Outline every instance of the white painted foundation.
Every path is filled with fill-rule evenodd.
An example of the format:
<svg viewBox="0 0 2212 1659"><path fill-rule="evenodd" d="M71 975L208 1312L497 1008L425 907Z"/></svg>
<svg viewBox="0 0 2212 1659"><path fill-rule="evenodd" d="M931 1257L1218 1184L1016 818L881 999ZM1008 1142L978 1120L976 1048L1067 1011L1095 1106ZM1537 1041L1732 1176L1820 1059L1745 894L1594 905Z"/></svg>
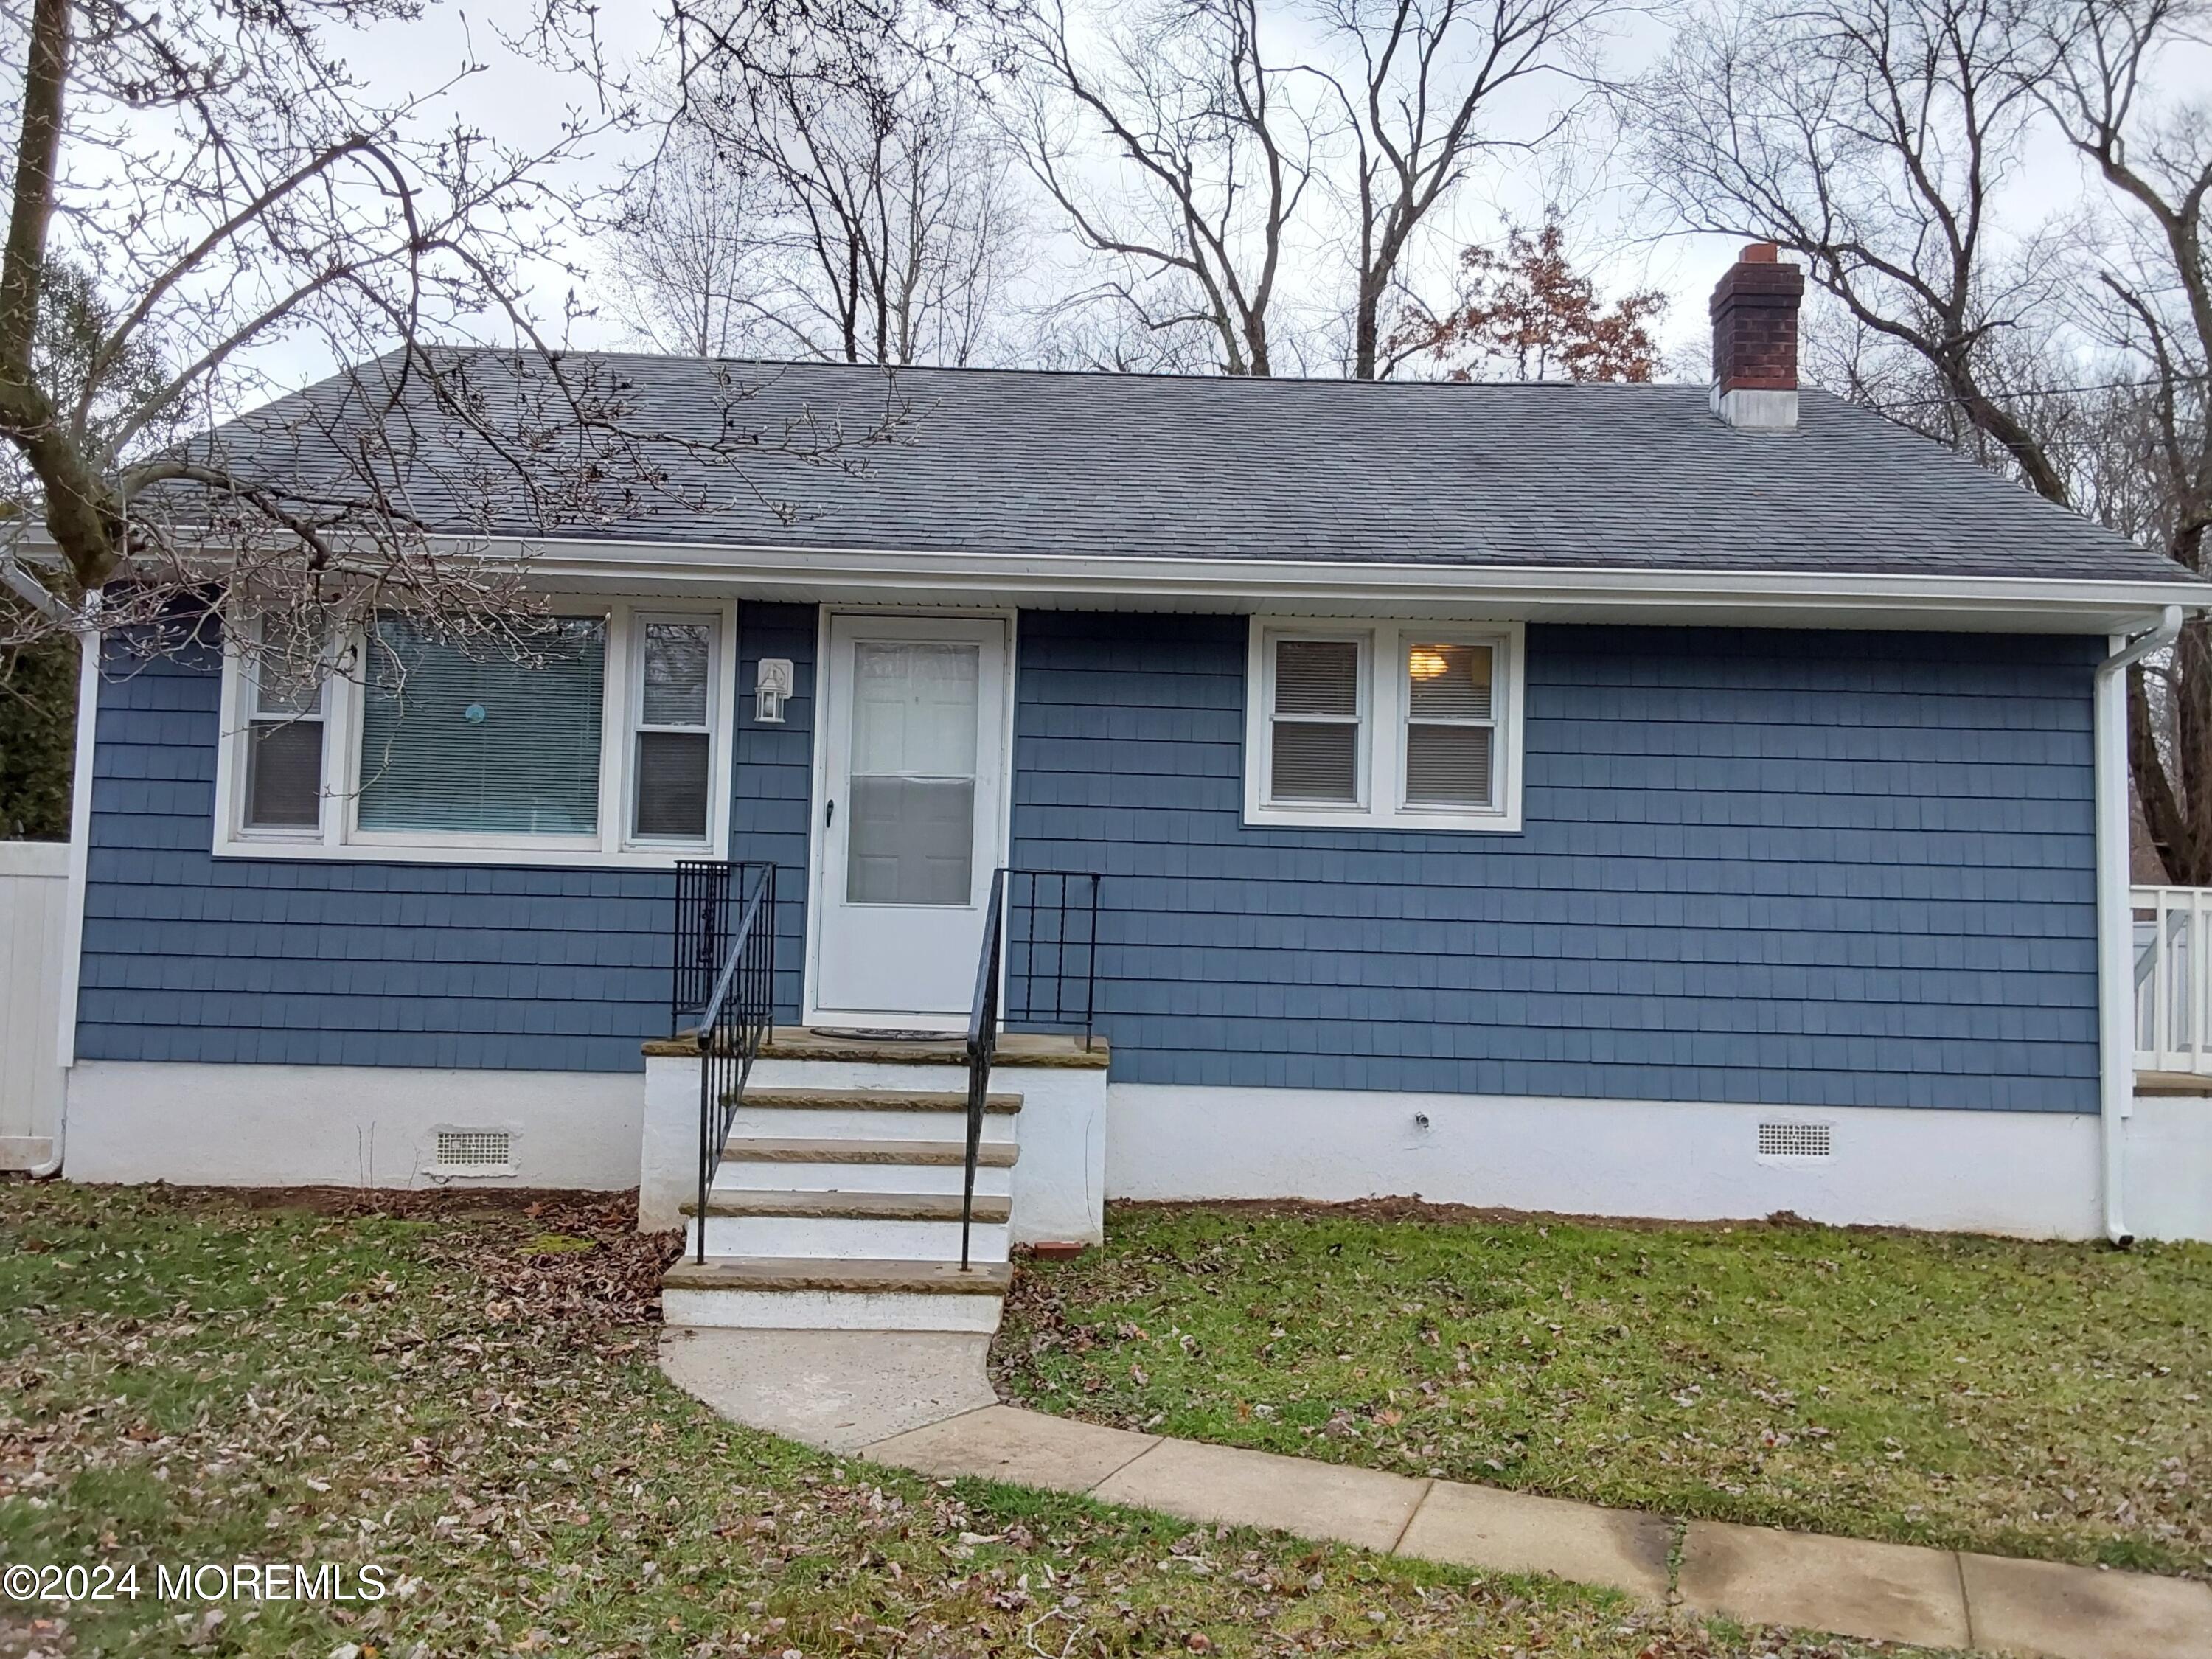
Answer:
<svg viewBox="0 0 2212 1659"><path fill-rule="evenodd" d="M2121 1124L2126 1176L2125 1200L2128 1224L2137 1237L2212 1241L2212 1097L2136 1097L2133 1114Z"/></svg>
<svg viewBox="0 0 2212 1659"><path fill-rule="evenodd" d="M1390 1194L1534 1211L1691 1219L1740 1218L1789 1210L1811 1219L2066 1237L2094 1237L2100 1229L2099 1119L2081 1115L1758 1106L1108 1084L1098 1071L1004 1067L994 1088L1024 1094L1025 1109L1012 1121L1022 1151L1012 1177L1014 1242L1102 1238L1103 1199L1307 1198L1328 1201ZM653 1058L645 1075L577 1073L81 1061L69 1073L69 1177L100 1182L618 1189L639 1183L644 1225L674 1228L696 1179L696 1063ZM2130 1226L2140 1237L2212 1239L2212 1097L2143 1097L2122 1127ZM959 1068L764 1061L755 1074L761 1085L961 1087ZM511 1176L459 1177L430 1173L437 1129L507 1128L516 1159ZM1822 1160L1758 1157L1760 1122L1826 1124L1832 1155Z"/></svg>
<svg viewBox="0 0 2212 1659"><path fill-rule="evenodd" d="M1331 1201L1383 1195L1551 1212L1686 1219L1747 1218L1787 1210L1814 1221L2083 1238L2100 1231L2099 1120L2093 1115L1923 1109L1768 1108L1744 1105L1115 1084L1108 1091L1107 1180L1113 1196L1130 1199L1297 1198ZM2132 1122L2132 1164L2142 1184L2130 1195L2139 1230L2212 1237L2211 1102L2146 1102ZM1832 1153L1826 1158L1760 1158L1760 1123L1826 1124Z"/></svg>
<svg viewBox="0 0 2212 1659"><path fill-rule="evenodd" d="M636 1074L289 1066L211 1065L81 1060L69 1073L67 1176L84 1182L261 1186L319 1185L385 1188L533 1188L620 1190L637 1181L641 1093ZM507 1129L514 1160L507 1175L443 1176L432 1173L439 1129Z"/></svg>

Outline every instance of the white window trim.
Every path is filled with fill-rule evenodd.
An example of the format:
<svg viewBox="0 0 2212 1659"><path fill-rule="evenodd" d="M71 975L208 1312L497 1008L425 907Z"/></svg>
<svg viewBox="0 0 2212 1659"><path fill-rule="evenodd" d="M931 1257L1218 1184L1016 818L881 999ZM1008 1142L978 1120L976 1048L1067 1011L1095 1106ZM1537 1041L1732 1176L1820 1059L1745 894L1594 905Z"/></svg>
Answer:
<svg viewBox="0 0 2212 1659"><path fill-rule="evenodd" d="M623 702L624 790L620 803L625 848L633 850L685 849L685 856L696 856L702 842L695 838L642 834L635 828L638 813L636 759L640 735L659 733L696 735L702 728L690 726L649 725L645 720L645 635L649 623L696 624L710 619L707 612L639 605L631 611L629 625L629 664L626 673L626 695ZM715 793L713 757L716 741L729 724L722 679L722 665L728 651L727 630L719 627L709 629L705 733L709 740L709 793L708 832L712 837Z"/></svg>
<svg viewBox="0 0 2212 1659"><path fill-rule="evenodd" d="M1520 623L1381 621L1255 615L1249 627L1245 706L1243 823L1252 825L1507 833L1522 830L1525 631ZM1407 805L1402 797L1407 705L1402 653L1416 636L1433 642L1489 644L1493 650L1498 807L1486 810ZM1360 754L1361 804L1337 805L1316 803L1275 804L1267 799L1271 773L1274 640L1285 635L1361 641L1363 651Z"/></svg>
<svg viewBox="0 0 2212 1659"><path fill-rule="evenodd" d="M588 836L362 831L357 826L362 699L356 679L336 673L325 684L324 820L319 832L247 830L243 824L251 705L250 668L242 654L227 643L222 679L213 852L216 857L406 863L642 868L667 868L681 859L718 855L728 844L736 718L736 605L704 605L674 600L548 596L549 613L606 617L598 832ZM633 641L643 617L662 619L708 618L715 623L711 684L709 805L707 836L699 841L639 840L629 835L635 699Z"/></svg>
<svg viewBox="0 0 2212 1659"><path fill-rule="evenodd" d="M222 798L230 805L239 836L256 842L313 846L322 841L329 817L327 787L319 795L317 824L246 826L252 775L251 747L253 727L258 723L280 718L259 712L258 684L261 666L234 653L227 653L223 731L236 733L235 799L227 793ZM327 779L333 732L337 728L333 676L321 686L314 710L292 718L313 721L321 728L323 774ZM229 717L234 678L236 720Z"/></svg>

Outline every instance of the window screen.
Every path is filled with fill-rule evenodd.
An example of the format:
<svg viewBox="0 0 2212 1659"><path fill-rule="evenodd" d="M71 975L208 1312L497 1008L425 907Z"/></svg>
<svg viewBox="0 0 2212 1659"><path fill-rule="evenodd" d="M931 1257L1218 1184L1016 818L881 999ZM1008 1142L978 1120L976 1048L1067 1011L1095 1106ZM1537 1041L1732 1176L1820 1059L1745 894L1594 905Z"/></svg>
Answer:
<svg viewBox="0 0 2212 1659"><path fill-rule="evenodd" d="M359 823L362 830L588 836L597 830L605 656L605 626L599 618L557 618L520 629L522 649L507 653L489 642L463 647L431 636L411 620L381 618L363 697Z"/></svg>
<svg viewBox="0 0 2212 1659"><path fill-rule="evenodd" d="M1276 801L1357 804L1359 799L1360 647L1357 641L1284 637L1274 640L1269 796Z"/></svg>
<svg viewBox="0 0 2212 1659"><path fill-rule="evenodd" d="M640 626L641 692L635 741L633 823L635 834L642 837L704 839L708 823L714 627L709 622L646 620Z"/></svg>
<svg viewBox="0 0 2212 1659"><path fill-rule="evenodd" d="M319 676L304 669L299 659L308 654L278 641L265 641L250 674L252 705L248 720L244 827L262 830L313 830L320 824L325 740L324 690Z"/></svg>
<svg viewBox="0 0 2212 1659"><path fill-rule="evenodd" d="M1413 641L1406 645L1407 724L1405 737L1405 798L1407 805L1486 807L1493 800L1494 703L1493 699L1494 647L1485 644Z"/></svg>

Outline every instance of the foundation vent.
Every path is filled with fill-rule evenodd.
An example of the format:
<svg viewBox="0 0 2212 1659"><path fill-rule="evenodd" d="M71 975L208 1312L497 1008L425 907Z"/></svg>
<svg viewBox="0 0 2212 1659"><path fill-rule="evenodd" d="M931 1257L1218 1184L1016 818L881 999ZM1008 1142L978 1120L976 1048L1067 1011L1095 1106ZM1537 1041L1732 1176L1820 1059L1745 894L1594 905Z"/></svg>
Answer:
<svg viewBox="0 0 2212 1659"><path fill-rule="evenodd" d="M1832 1154L1832 1128L1827 1123L1763 1121L1758 1127L1758 1154L1761 1158L1828 1158Z"/></svg>
<svg viewBox="0 0 2212 1659"><path fill-rule="evenodd" d="M456 1128L437 1130L433 1169L435 1173L478 1176L508 1175L514 1172L512 1133L505 1129Z"/></svg>

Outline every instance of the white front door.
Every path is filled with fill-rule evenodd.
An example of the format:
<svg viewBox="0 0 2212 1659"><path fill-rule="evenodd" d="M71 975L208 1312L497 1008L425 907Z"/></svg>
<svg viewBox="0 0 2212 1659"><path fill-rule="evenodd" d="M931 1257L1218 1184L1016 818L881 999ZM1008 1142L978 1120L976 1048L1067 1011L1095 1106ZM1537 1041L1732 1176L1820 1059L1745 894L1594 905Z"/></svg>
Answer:
<svg viewBox="0 0 2212 1659"><path fill-rule="evenodd" d="M1007 631L1004 620L832 615L820 713L824 757L816 820L822 827L814 890L815 961L809 1019L826 1023L950 1030L964 1029L972 996L989 886L1001 840L1006 789L1004 746Z"/></svg>

